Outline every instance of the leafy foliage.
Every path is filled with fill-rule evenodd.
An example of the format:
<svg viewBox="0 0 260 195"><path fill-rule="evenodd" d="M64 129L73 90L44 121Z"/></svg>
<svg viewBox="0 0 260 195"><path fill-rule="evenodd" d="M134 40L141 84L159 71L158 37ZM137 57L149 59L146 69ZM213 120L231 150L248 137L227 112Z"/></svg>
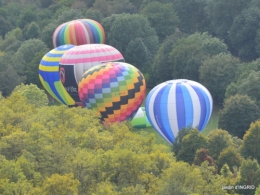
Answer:
<svg viewBox="0 0 260 195"><path fill-rule="evenodd" d="M227 53L227 46L223 42L218 39L213 37L207 33L196 33L185 38L182 38L177 41L169 55L169 60L172 65L172 74L174 79L184 78L196 81L199 81L199 69L203 61L212 56L221 53Z"/></svg>
<svg viewBox="0 0 260 195"><path fill-rule="evenodd" d="M190 163L188 164L192 164L194 160L195 155L197 150L201 148L207 148L208 140L206 136L202 134L201 135L197 129L192 129L189 133L182 138L181 143L181 148L176 155L177 160L181 160Z"/></svg>
<svg viewBox="0 0 260 195"><path fill-rule="evenodd" d="M141 14L144 15L155 29L160 41L162 41L168 36L174 33L179 20L177 16L176 12L172 3L167 3L165 4L156 1L149 3L147 6L142 9Z"/></svg>
<svg viewBox="0 0 260 195"><path fill-rule="evenodd" d="M13 92L13 93L17 93L21 95L26 97L28 102L29 103L35 105L37 107L47 106L48 104L48 98L45 92L37 87L37 86L33 84L27 85L22 84L17 86L16 86Z"/></svg>
<svg viewBox="0 0 260 195"><path fill-rule="evenodd" d="M199 68L199 79L201 83L202 84L209 90L215 103L219 103L219 104L223 103L227 86L235 79L240 65L240 61L236 58L229 54L220 53L220 54L213 56L210 58L203 61L201 66Z"/></svg>
<svg viewBox="0 0 260 195"><path fill-rule="evenodd" d="M110 17L105 18L102 22L104 29L109 32L107 35L107 43L118 49L122 53L124 57L126 62L130 62L135 66L145 73L149 70L153 57L157 50L158 46L158 38L154 29L150 25L148 21L144 16L137 14L132 15L128 14L122 14L118 15L113 15ZM138 43L140 44L136 51L135 50ZM140 54L140 49L142 51Z"/></svg>
<svg viewBox="0 0 260 195"><path fill-rule="evenodd" d="M214 129L216 130L212 130L208 135L208 143L209 155L213 157L213 159L217 160L218 157L221 152L226 148L230 146L232 146L233 142L232 140L232 136L226 131L221 129ZM219 147L216 147L217 146Z"/></svg>
<svg viewBox="0 0 260 195"><path fill-rule="evenodd" d="M251 7L247 9L245 9L235 18L232 26L230 30L230 39L233 47L237 53L238 56L247 61L255 60L255 59L259 57L259 56L255 49L257 42L256 44L255 40L257 36L257 31L260 27L259 23L260 17L260 12L258 7Z"/></svg>
<svg viewBox="0 0 260 195"><path fill-rule="evenodd" d="M260 146L260 121L256 121L256 122L251 124L249 129L246 133L243 138L243 142L241 147L242 153L245 158L248 158L257 159L258 163L260 162L260 152L259 154Z"/></svg>
<svg viewBox="0 0 260 195"><path fill-rule="evenodd" d="M259 117L259 108L256 103L247 96L245 95L236 95L231 97L225 101L223 109L220 111L219 116L219 122L218 124L219 128L226 130L232 135L237 137L242 138L252 122L256 121Z"/></svg>

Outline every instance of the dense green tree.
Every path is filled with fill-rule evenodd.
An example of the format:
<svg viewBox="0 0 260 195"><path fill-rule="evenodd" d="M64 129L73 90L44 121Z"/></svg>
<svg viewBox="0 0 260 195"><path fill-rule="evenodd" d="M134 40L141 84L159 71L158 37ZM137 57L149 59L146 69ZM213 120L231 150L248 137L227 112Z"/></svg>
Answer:
<svg viewBox="0 0 260 195"><path fill-rule="evenodd" d="M247 9L245 9L235 18L230 30L229 36L233 47L236 53L241 59L246 61L250 61L254 60L259 57L258 53L256 52L256 48L257 44L255 40L257 36L257 30L260 29L259 21L260 19L260 12L258 7L251 7Z"/></svg>
<svg viewBox="0 0 260 195"><path fill-rule="evenodd" d="M14 67L23 67L23 72L21 71L22 76L25 75L28 79L28 81L39 85L39 79L35 78L38 76L37 73L38 68L40 60L44 54L48 52L49 50L46 45L45 43L38 39L31 39L24 41L21 46L18 50L14 55L14 59L18 59L16 60L22 59L19 64L14 64ZM18 63L18 61L14 61L16 62Z"/></svg>
<svg viewBox="0 0 260 195"><path fill-rule="evenodd" d="M41 4L41 7L46 8L50 6L53 2L55 0L40 0Z"/></svg>
<svg viewBox="0 0 260 195"><path fill-rule="evenodd" d="M257 160L247 159L248 160L243 160L240 168L236 184L237 185L242 187L236 190L235 189L236 193L243 194L248 194L253 195L256 193L254 193L256 189L254 188L260 185L260 168L258 162L257 164ZM251 185L255 186L251 189L243 189L243 186L245 186L246 185Z"/></svg>
<svg viewBox="0 0 260 195"><path fill-rule="evenodd" d="M26 35L26 39L31 39L36 38L34 39L39 38L40 34L40 29L36 22L32 22L28 27L28 28L25 34Z"/></svg>
<svg viewBox="0 0 260 195"><path fill-rule="evenodd" d="M131 13L130 14L136 13L136 9L134 5L132 4L130 0L111 0L113 1L108 1L109 3L107 8L108 16L112 15L113 14Z"/></svg>
<svg viewBox="0 0 260 195"><path fill-rule="evenodd" d="M256 122L251 124L249 129L246 133L243 138L243 142L241 147L242 155L246 158L254 158L258 160L259 163L260 161L260 152L259 154L260 148L260 121L256 121Z"/></svg>
<svg viewBox="0 0 260 195"><path fill-rule="evenodd" d="M150 25L148 21L144 16L137 14L132 15L128 14L120 14L118 15L114 15L110 17L105 18L102 22L105 32L107 32L107 43L115 47L122 53L124 57L126 62L131 61L133 65L138 68L145 67L145 72L149 70L153 57L157 51L158 45L158 38L154 29ZM136 56L138 54L133 50L131 52L129 48L130 47L133 49L133 45L136 45L136 40L142 39L143 46L140 46L140 49L146 49L141 54L147 53L148 55L144 61L140 65L140 59L144 59L142 55Z"/></svg>
<svg viewBox="0 0 260 195"><path fill-rule="evenodd" d="M1 141L0 150L1 154L5 156L6 158L10 160L18 158L22 153L22 151L27 143L28 139L28 135L24 132L17 130L17 131L9 135L2 138Z"/></svg>
<svg viewBox="0 0 260 195"><path fill-rule="evenodd" d="M85 4L86 2L87 7L92 7L94 2L96 1L94 0L82 0Z"/></svg>
<svg viewBox="0 0 260 195"><path fill-rule="evenodd" d="M254 79L257 79L257 74L256 72L260 71L260 58L251 62L246 63L242 63L239 67L237 71L237 78L232 82L227 87L225 95L225 98L229 98L230 96L235 95L238 93L238 88L239 90L241 84L242 86L244 82L249 83L251 79L250 77L249 79L249 74L253 74L252 76L256 75L255 76L256 78ZM244 94L248 94L246 93L245 93L241 90L240 89L240 93ZM254 85L254 83L251 83L253 86L248 89L250 90ZM252 98L257 99L259 98L253 96ZM252 73L253 72L255 73Z"/></svg>
<svg viewBox="0 0 260 195"><path fill-rule="evenodd" d="M141 38L135 38L137 39L132 39L129 43L127 49L126 47L125 56L130 56L132 57L128 59L127 63L133 64L137 64L138 65L138 69L142 72L148 72L146 71L150 68L143 62L149 62L150 60L151 55L148 49L144 43Z"/></svg>
<svg viewBox="0 0 260 195"><path fill-rule="evenodd" d="M16 86L20 84L25 81L25 77L22 77L18 75L15 69L11 66L5 66L6 70L1 72L0 73L0 91L2 92L3 96L8 96L12 92L15 87Z"/></svg>
<svg viewBox="0 0 260 195"><path fill-rule="evenodd" d="M82 12L84 9L84 11L88 8L86 3L81 0L75 0L71 6L70 7L70 8L75 9L76 9Z"/></svg>
<svg viewBox="0 0 260 195"><path fill-rule="evenodd" d="M218 176L219 175L214 175L213 172L214 168L212 166L208 166L208 162L206 161L199 167L194 166L190 167L187 163L183 162L172 163L172 166L168 169L162 174L162 179L159 180L159 189L158 194L162 195L165 194L176 194L185 195L192 194L196 195L203 194L220 195L224 195L227 193L218 186L224 185L224 179Z"/></svg>
<svg viewBox="0 0 260 195"><path fill-rule="evenodd" d="M182 143L183 137L189 134L189 132L193 129L191 128L184 128L179 131L177 136L174 142L173 143L172 151L173 151L176 156L180 151L182 148Z"/></svg>
<svg viewBox="0 0 260 195"><path fill-rule="evenodd" d="M7 179L1 179L0 182L0 193L4 195L15 194L27 194L31 191L33 187L32 186L28 181L21 179L20 179L16 182L11 182Z"/></svg>
<svg viewBox="0 0 260 195"><path fill-rule="evenodd" d="M100 11L105 17L109 16L108 14L108 10L107 10L109 3L107 0L95 0L93 4L93 8Z"/></svg>
<svg viewBox="0 0 260 195"><path fill-rule="evenodd" d="M230 170L229 166L225 163L222 167L220 171L220 175L223 177L224 177L226 184L226 186L234 186L235 184L236 175L230 171ZM230 194L234 193L234 189L231 189L226 191Z"/></svg>
<svg viewBox="0 0 260 195"><path fill-rule="evenodd" d="M4 38L5 34L11 30L11 23L5 19L5 18L1 16L0 19L0 24L1 28L0 31L0 35L3 39Z"/></svg>
<svg viewBox="0 0 260 195"><path fill-rule="evenodd" d="M204 186L205 182L202 177L198 168L190 167L188 163L182 162L178 162L180 163L173 163L173 165L163 173L162 178L159 182L161 187L159 189L158 195L169 194L175 194L186 195L194 193L200 193L202 190L202 186Z"/></svg>
<svg viewBox="0 0 260 195"><path fill-rule="evenodd" d="M215 1L213 0L208 0L205 8L206 12L206 15L210 22L211 26L211 31L215 34L221 39L224 39L228 44L228 37L230 29L233 23L235 17L240 14L243 9L245 8L249 1L245 0L231 0L227 2L228 1L222 0Z"/></svg>
<svg viewBox="0 0 260 195"><path fill-rule="evenodd" d="M49 23L41 32L41 40L45 43L48 48L53 49L52 37L54 30L59 26L55 23Z"/></svg>
<svg viewBox="0 0 260 195"><path fill-rule="evenodd" d="M260 95L258 90L259 88L258 84L260 81L260 71L256 71L258 72L252 70L250 74L247 77L247 78L241 80L241 82L239 82L239 86L237 83L234 87L234 91L233 93L241 95L247 95L253 100L257 103L258 107L260 104L260 100L259 95ZM228 94L231 89L232 85L227 89L227 97L228 95Z"/></svg>
<svg viewBox="0 0 260 195"><path fill-rule="evenodd" d="M91 194L96 195L104 195L108 194L113 195L117 195L120 193L117 193L115 189L117 188L112 184L110 183L112 182L100 182L95 189L95 192ZM140 194L140 192L139 190L136 192L139 192L138 194ZM131 192L134 193L134 191ZM128 194L127 191L126 194ZM131 189L130 186L129 188ZM124 191L125 193L125 190Z"/></svg>
<svg viewBox="0 0 260 195"><path fill-rule="evenodd" d="M260 29L258 29L256 33L255 42L256 45L255 48L258 55L259 57L260 55Z"/></svg>
<svg viewBox="0 0 260 195"><path fill-rule="evenodd" d="M35 167L34 158L30 153L25 150L21 153L23 154L18 158L16 162L20 167L23 173L26 177L27 180L32 182L34 184L32 185L37 185L37 181L40 178L41 183L42 182L40 174L35 171ZM37 178L38 176L39 178Z"/></svg>
<svg viewBox="0 0 260 195"><path fill-rule="evenodd" d="M227 87L231 82L235 80L240 63L239 59L233 57L232 55L228 54L220 53L220 54L213 56L210 58L203 61L201 66L199 68L199 74L200 72L199 78L200 82L209 90L215 103L223 103L224 98L225 96L225 92Z"/></svg>
<svg viewBox="0 0 260 195"><path fill-rule="evenodd" d="M259 112L259 108L255 102L255 101L251 100L247 95L234 95L236 96L232 96L224 102L224 106L222 110L220 110L219 115L218 127L222 129L227 130L231 135L236 136L240 138L242 138L247 130L248 130L251 123L252 122L256 121L260 117Z"/></svg>
<svg viewBox="0 0 260 195"><path fill-rule="evenodd" d="M31 39L23 42L21 46L18 50L15 55L19 55L21 52L22 56L22 59L25 60L26 64L30 63L33 59L35 54L42 51L46 51L45 52L49 51L45 43L38 39Z"/></svg>
<svg viewBox="0 0 260 195"><path fill-rule="evenodd" d="M215 167L209 165L208 161L204 161L199 168L201 172L203 178L207 185L205 185L201 194L205 193L206 194L212 194L216 195L221 194L226 195L226 192L220 188L218 187L221 186L226 185L225 180L217 174L215 174Z"/></svg>
<svg viewBox="0 0 260 195"><path fill-rule="evenodd" d="M172 72L172 61L169 60L169 54L172 50L177 40L183 36L181 32L177 31L174 34L166 38L165 40L161 45L157 52L153 61L151 73L150 75L151 79L149 79L148 84L153 85L158 84L165 81L173 79Z"/></svg>
<svg viewBox="0 0 260 195"><path fill-rule="evenodd" d="M58 4L62 7L62 6L67 7L71 7L74 1L75 0L58 0Z"/></svg>
<svg viewBox="0 0 260 195"><path fill-rule="evenodd" d="M9 2L4 8L8 14L7 17L7 21L9 21L13 27L17 26L17 22L19 19L19 17L22 11L21 6L22 5L18 2Z"/></svg>
<svg viewBox="0 0 260 195"><path fill-rule="evenodd" d="M76 195L78 194L78 189L79 181L74 179L74 178L73 174L64 174L66 175L53 174L53 175L45 180L42 189L42 194L45 195L56 195L58 194L63 195L67 195L71 194Z"/></svg>
<svg viewBox="0 0 260 195"><path fill-rule="evenodd" d="M155 28L155 29L161 43L167 36L168 36L174 33L179 20L177 16L176 12L172 3L169 3L165 4L155 1L151 3L149 3L146 7L145 6L141 12L141 14L145 16L148 20L153 28Z"/></svg>
<svg viewBox="0 0 260 195"><path fill-rule="evenodd" d="M100 21L102 21L104 17L103 15L99 10L95 9L88 9L85 14L86 17L94 20L100 23L102 22Z"/></svg>
<svg viewBox="0 0 260 195"><path fill-rule="evenodd" d="M147 194L143 186L139 185L134 186L126 187L122 188L122 189L119 193L119 195L130 195L134 194L143 195Z"/></svg>
<svg viewBox="0 0 260 195"><path fill-rule="evenodd" d="M256 195L260 195L260 187L259 185L256 189L255 194Z"/></svg>
<svg viewBox="0 0 260 195"><path fill-rule="evenodd" d="M28 103L35 105L37 107L47 106L48 104L48 98L45 92L37 87L37 86L33 84L27 85L22 84L17 86L16 86L14 90L13 89L13 93L17 93L21 94L21 95L26 97L28 101Z"/></svg>
<svg viewBox="0 0 260 195"><path fill-rule="evenodd" d="M13 52L12 53L17 51L21 45L24 38L22 32L20 28L16 28L6 34L5 35L5 39L0 41L0 48L2 51L11 52Z"/></svg>
<svg viewBox="0 0 260 195"><path fill-rule="evenodd" d="M98 10L106 17L113 15L111 14L116 14L129 13L131 14L136 12L136 7L132 4L130 0L96 0L93 4L93 8Z"/></svg>
<svg viewBox="0 0 260 195"><path fill-rule="evenodd" d="M227 53L227 47L222 41L217 38L213 38L212 36L207 33L196 33L191 35L186 38L182 38L177 41L173 48L173 49L169 55L169 60L172 64L172 74L174 79L180 79L184 78L196 81L199 81L199 68L202 64L203 61L212 56L221 53Z"/></svg>
<svg viewBox="0 0 260 195"><path fill-rule="evenodd" d="M43 50L35 54L31 62L27 64L27 66L25 68L25 73L27 78L26 80L26 84L30 84L32 83L36 85L40 88L43 88L42 83L40 81L38 73L39 65L40 62L43 57L47 52L47 50Z"/></svg>
<svg viewBox="0 0 260 195"><path fill-rule="evenodd" d="M54 21L55 23L59 25L68 21L76 19L83 18L83 17L82 13L75 9L68 9L70 10L66 10L61 13L58 17L58 19Z"/></svg>
<svg viewBox="0 0 260 195"><path fill-rule="evenodd" d="M206 5L207 1L203 0L175 0L174 3L174 7L176 8L177 14L180 20L179 27L183 32L190 34L197 32L204 32L208 31L208 28L209 22L206 16L205 10L204 9Z"/></svg>
<svg viewBox="0 0 260 195"><path fill-rule="evenodd" d="M232 146L232 137L227 131L220 129L214 129L216 130L212 130L208 135L208 143L209 155L212 156L214 160L218 160L217 159L219 155L223 150L224 149L230 146ZM219 147L216 147L217 146Z"/></svg>
<svg viewBox="0 0 260 195"><path fill-rule="evenodd" d="M194 160L195 155L197 150L201 148L207 148L208 141L207 137L203 134L202 134L196 129L192 129L189 133L182 138L182 142L180 151L176 154L177 160L181 160L190 163L188 164L192 164Z"/></svg>
<svg viewBox="0 0 260 195"><path fill-rule="evenodd" d="M34 6L30 6L26 8L22 10L22 11L17 22L18 27L22 29L27 25L25 24L29 24L34 21L36 22L38 20L37 15L36 9Z"/></svg>
<svg viewBox="0 0 260 195"><path fill-rule="evenodd" d="M12 183L10 182L16 183L23 180L26 180L25 175L23 173L21 168L18 163L13 160L7 160L4 158L5 159L1 159L0 172L0 179L1 181L6 180L7 182L8 183ZM1 184L0 193L3 189L1 189L3 187Z"/></svg>
<svg viewBox="0 0 260 195"><path fill-rule="evenodd" d="M242 158L238 152L234 147L231 146L226 148L221 151L216 162L217 166L220 171L224 164L227 164L234 173L235 168L233 167L240 167L242 160Z"/></svg>

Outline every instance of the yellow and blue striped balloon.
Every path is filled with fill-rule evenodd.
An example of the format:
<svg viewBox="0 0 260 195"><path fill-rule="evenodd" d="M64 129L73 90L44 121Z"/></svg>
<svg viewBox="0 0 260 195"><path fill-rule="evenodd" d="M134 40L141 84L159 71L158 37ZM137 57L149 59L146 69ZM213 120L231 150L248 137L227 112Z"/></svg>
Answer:
<svg viewBox="0 0 260 195"><path fill-rule="evenodd" d="M62 45L50 51L45 55L43 57L41 61L40 61L38 73L39 74L39 78L42 84L49 94L58 101L63 104L67 105L71 105L75 104L75 102L68 93L64 87L60 79L60 75L59 64L61 58L65 52L74 47L74 45Z"/></svg>
<svg viewBox="0 0 260 195"><path fill-rule="evenodd" d="M149 93L147 97L145 106L146 112L148 119L156 131L165 139L171 144L172 144L177 136L179 131L184 128L190 128L188 127L197 128L200 132L204 129L208 122L210 118L212 112L213 106L213 101L210 93L204 86L197 82L189 80L183 79L178 79L176 80L167 81L158 85L152 89Z"/></svg>

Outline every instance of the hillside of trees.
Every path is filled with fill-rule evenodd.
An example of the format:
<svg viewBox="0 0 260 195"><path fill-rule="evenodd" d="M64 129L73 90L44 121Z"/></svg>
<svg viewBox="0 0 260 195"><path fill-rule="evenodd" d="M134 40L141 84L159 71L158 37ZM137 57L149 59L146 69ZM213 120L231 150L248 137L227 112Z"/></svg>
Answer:
<svg viewBox="0 0 260 195"><path fill-rule="evenodd" d="M260 69L260 0L83 0L0 0L0 89L1 93L0 108L0 194L67 194L123 194L193 195L250 194L260 194ZM69 108L61 105L51 106L38 77L38 68L41 58L52 49L52 34L58 25L71 20L81 18L91 18L101 23L106 33L106 43L118 49L123 55L126 62L135 66L143 72L149 89L162 82L173 79L189 79L201 83L210 91L215 105L220 106L218 129L213 130L207 135L200 134L196 129L186 129L182 130L173 146L155 144L155 137L143 131L136 134L127 122L107 127L100 124L96 114L86 109L78 108ZM222 189L224 186L254 186L254 189Z"/></svg>

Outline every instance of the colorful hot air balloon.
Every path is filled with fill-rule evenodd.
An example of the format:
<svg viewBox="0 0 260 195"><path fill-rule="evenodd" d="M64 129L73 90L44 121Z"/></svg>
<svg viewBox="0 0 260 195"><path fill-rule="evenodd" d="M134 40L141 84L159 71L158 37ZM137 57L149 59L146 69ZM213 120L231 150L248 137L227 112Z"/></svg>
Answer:
<svg viewBox="0 0 260 195"><path fill-rule="evenodd" d="M64 53L60 61L60 78L64 86L74 101L74 104L70 105L79 104L81 102L78 95L78 84L82 77L83 73L92 67L103 63L115 61L124 61L122 54L118 50L111 46L103 44L88 44L84 45L76 46Z"/></svg>
<svg viewBox="0 0 260 195"><path fill-rule="evenodd" d="M78 87L79 91L79 96L84 106L90 109L97 110L101 115L101 120L107 123L120 122L132 118L137 111L141 104L145 96L146 88L146 83L144 77L140 71L135 67L129 64L122 62L110 62L104 64L98 65L90 69L84 73Z"/></svg>
<svg viewBox="0 0 260 195"><path fill-rule="evenodd" d="M103 27L97 22L93 20L89 19L79 19L77 20L73 20L62 24L57 27L54 32L52 38L54 48L63 45L67 44L78 45L101 43L105 43L105 33Z"/></svg>
<svg viewBox="0 0 260 195"><path fill-rule="evenodd" d="M67 92L64 87L61 81L60 80L60 76L59 63L62 56L66 51L74 47L73 45L62 45L50 51L45 55L43 57L41 61L40 61L38 73L39 73L39 77L42 84L49 94L54 98L61 103L66 105L73 104L73 100Z"/></svg>
<svg viewBox="0 0 260 195"><path fill-rule="evenodd" d="M213 106L213 101L210 92L202 85L194 81L182 79L178 79L165 82L158 85L151 90L147 97L145 106L148 119L156 131L171 144L172 144L177 135L179 130L190 127L194 128L198 128L199 132L203 130L207 124L210 118L212 112Z"/></svg>
<svg viewBox="0 0 260 195"><path fill-rule="evenodd" d="M146 115L145 107L140 107L137 112L134 116L132 120L131 121L131 125L136 128L143 128L150 127L151 125Z"/></svg>

